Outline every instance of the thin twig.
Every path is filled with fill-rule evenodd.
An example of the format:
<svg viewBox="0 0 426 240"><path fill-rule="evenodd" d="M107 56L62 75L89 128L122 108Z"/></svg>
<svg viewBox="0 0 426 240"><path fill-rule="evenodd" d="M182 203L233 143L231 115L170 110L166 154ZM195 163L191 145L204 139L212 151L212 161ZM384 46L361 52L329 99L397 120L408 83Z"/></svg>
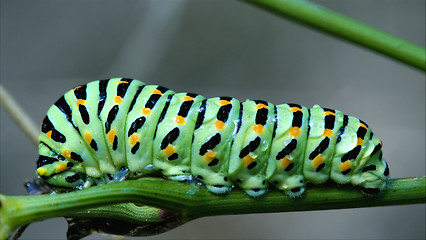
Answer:
<svg viewBox="0 0 426 240"><path fill-rule="evenodd" d="M408 42L344 16L320 6L307 1L295 0L242 0L265 9L277 15L306 25L315 29L331 35L337 37L344 39L392 58L426 72L426 49Z"/></svg>
<svg viewBox="0 0 426 240"><path fill-rule="evenodd" d="M16 123L30 139L36 147L38 145L38 141L39 131L37 126L31 119L28 115L17 102L8 92L0 83L0 102L3 107L9 114Z"/></svg>

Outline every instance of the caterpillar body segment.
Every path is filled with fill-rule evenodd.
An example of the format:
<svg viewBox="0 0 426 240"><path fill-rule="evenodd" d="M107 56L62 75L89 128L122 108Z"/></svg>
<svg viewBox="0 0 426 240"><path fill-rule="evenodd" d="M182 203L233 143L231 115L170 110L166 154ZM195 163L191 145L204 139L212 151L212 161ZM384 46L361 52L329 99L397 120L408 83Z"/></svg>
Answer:
<svg viewBox="0 0 426 240"><path fill-rule="evenodd" d="M248 195L257 197L263 195L266 191L268 187L266 176L266 171L275 123L274 117L275 115L275 105L259 100L247 100L242 105L243 109L241 119L241 124L234 138L234 142L231 149L229 168L228 173L231 178L238 186L246 191Z"/></svg>
<svg viewBox="0 0 426 240"><path fill-rule="evenodd" d="M228 171L229 167L230 152L233 141L234 134L238 128L240 121L240 102L234 98L226 97L214 97L203 101L200 107L199 114L194 132L194 138L192 146L191 165L191 173L197 178L203 181L211 192L218 194L223 194L231 191L233 184L229 177Z"/></svg>
<svg viewBox="0 0 426 240"><path fill-rule="evenodd" d="M303 173L303 169L306 141L307 143L308 133L309 110L305 107L295 104L283 104L275 106L277 110L276 121L276 127L274 139L272 142L268 163L266 177L273 186L283 191L289 196L299 196L304 192L306 183Z"/></svg>
<svg viewBox="0 0 426 240"><path fill-rule="evenodd" d="M317 104L310 109L309 134L307 141L304 159L303 174L305 176L306 180L314 184L321 184L328 180L330 175L331 162L334 156L337 134L334 134L339 130L343 123L343 113L335 110L322 108Z"/></svg>
<svg viewBox="0 0 426 240"><path fill-rule="evenodd" d="M69 91L50 108L41 126L37 174L51 186L82 189L94 185L134 178L157 172L172 180L183 181L195 177L204 183L209 191L218 194L228 193L235 185L253 197L262 196L271 185L292 197L300 196L305 191L306 183L321 184L329 180L342 184L358 185L368 195L376 194L386 188L389 172L388 166L382 158L381 141L364 122L339 111L315 106L310 109L296 104L275 105L261 100L247 100L242 103L231 97L219 97L206 99L200 95L189 93L177 93L158 85L146 85L136 80L120 78L92 82Z"/></svg>
<svg viewBox="0 0 426 240"><path fill-rule="evenodd" d="M199 95L188 93L177 93L172 95L165 113L164 118L160 119L157 128L153 143L153 163L154 167L160 170L166 176L172 179L181 180L185 180L190 173L191 161L191 153L193 134L201 103L205 98Z"/></svg>
<svg viewBox="0 0 426 240"><path fill-rule="evenodd" d="M91 113L98 113L98 109L101 109L98 103L104 101L100 97L105 96L104 89L106 90L106 81L102 81L98 84L92 82L84 86L80 86L75 88L64 95L64 100L59 101L54 105L58 106L65 111L71 114L67 118L77 131L83 141L86 145L86 149L90 152L92 156L96 158L99 165L99 172L112 174L118 171L109 152L109 147L106 142L105 133L103 126L104 125L98 114L88 114Z"/></svg>
<svg viewBox="0 0 426 240"><path fill-rule="evenodd" d="M168 102L169 96L173 96L174 92L166 88L155 85L146 85L138 87L134 98L133 99L127 115L125 132L126 144L126 156L128 169L132 174L132 178L140 176L151 172L154 170L152 165L153 153L153 141L157 128L155 127L159 121L162 112Z"/></svg>
<svg viewBox="0 0 426 240"><path fill-rule="evenodd" d="M106 97L100 101L98 111L100 121L104 131L104 136L109 154L115 167L119 169L122 167L127 167L126 156L125 126L127 114L133 99L139 87L143 86L143 83L136 81L116 79L112 79L106 84L106 88L100 85L101 91L106 93Z"/></svg>

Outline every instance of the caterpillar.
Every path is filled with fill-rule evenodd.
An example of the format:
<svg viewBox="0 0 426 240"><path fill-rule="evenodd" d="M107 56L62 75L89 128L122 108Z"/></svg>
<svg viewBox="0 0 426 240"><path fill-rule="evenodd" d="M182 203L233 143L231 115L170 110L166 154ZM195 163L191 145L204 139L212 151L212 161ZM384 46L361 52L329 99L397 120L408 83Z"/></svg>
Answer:
<svg viewBox="0 0 426 240"><path fill-rule="evenodd" d="M342 184L358 185L367 195L375 195L386 188L389 172L388 164L382 159L382 142L371 130L365 122L335 110L316 105L309 109L297 104L286 104L274 105L262 100L248 100L242 102L230 97L216 97L207 99L200 95L191 93L176 93L164 87L145 84L137 80L122 78L114 78L92 82L75 87L60 98L49 110L41 125L41 133L39 137L39 155L36 172L40 178L51 186L68 189L80 189L100 184L138 178L157 172L174 181L182 181L194 178L202 182L210 192L217 194L229 193L234 186L241 188L251 197L260 197L272 186L282 191L289 197L297 197L303 194L307 183L322 184L329 180Z"/></svg>

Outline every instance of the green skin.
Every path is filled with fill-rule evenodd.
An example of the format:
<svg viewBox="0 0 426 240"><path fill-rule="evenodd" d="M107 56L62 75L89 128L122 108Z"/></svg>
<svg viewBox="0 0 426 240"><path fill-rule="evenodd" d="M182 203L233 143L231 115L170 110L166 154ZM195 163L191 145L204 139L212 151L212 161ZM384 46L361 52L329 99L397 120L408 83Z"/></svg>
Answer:
<svg viewBox="0 0 426 240"><path fill-rule="evenodd" d="M79 87L64 94L65 101L71 110L71 122L57 105L52 105L47 114L55 130L67 137L65 142L58 142L52 133L51 129L43 130L39 138L39 153L42 158L48 157L57 160L38 165L37 174L51 185L58 187L82 189L94 185L124 180L124 175L128 178L137 178L158 171L171 180L188 180L195 176L203 182L212 193L221 194L229 192L234 185L244 189L249 196L256 197L263 195L271 185L283 191L290 197L297 197L304 193L306 183L321 184L330 179L339 184L351 184L379 191L385 189L388 179L387 165L381 158L381 151L374 148L382 143L365 125L365 133L360 139L357 135L363 123L359 119L348 116L344 132L339 131L344 123L344 115L339 111L333 111L334 120L332 129L325 129L325 116L331 113L317 105L309 110L305 107L298 108L288 104L275 105L265 102L261 103L249 100L241 104L243 111L240 115L240 102L232 98L214 98L206 99L199 95L190 96L186 93L175 93L167 89L159 93L156 85L145 85L141 82L117 78L110 79L106 86L106 97L103 107L98 116L100 89L100 81L85 84L85 99L76 93L84 88ZM330 142L317 159L308 158L326 137ZM282 158L275 157L293 140L297 140L297 147ZM296 111L303 112L299 128L292 126ZM341 159L359 145L361 150L346 162ZM206 143L216 135L221 135L221 140L206 150ZM256 138L260 138L260 145L243 154L244 150ZM222 106L230 106L225 123L218 118L223 113ZM146 105L155 93L158 98L154 106L147 109ZM201 125L196 126L202 104L205 110ZM85 123L81 111L82 105L87 109L89 124ZM179 116L183 103L190 104L183 117ZM166 139L173 129L179 133L175 139ZM263 122L259 125L257 117L260 111L264 111ZM120 97L117 89L126 86L125 95ZM144 124L135 128L136 122L144 117ZM82 158L82 162L75 159L75 153ZM114 107L117 111L114 116L110 113ZM171 160L173 153L180 157ZM161 116L167 104L167 111ZM109 123L109 133L105 130ZM318 168L321 163L326 165ZM349 168L349 173L343 174Z"/></svg>

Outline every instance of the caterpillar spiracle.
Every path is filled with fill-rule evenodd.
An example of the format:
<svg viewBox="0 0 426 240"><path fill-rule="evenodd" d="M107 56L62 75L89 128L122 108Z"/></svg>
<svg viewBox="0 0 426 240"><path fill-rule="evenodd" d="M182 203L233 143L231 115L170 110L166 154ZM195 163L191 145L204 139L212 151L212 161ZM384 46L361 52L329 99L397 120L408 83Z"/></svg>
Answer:
<svg viewBox="0 0 426 240"><path fill-rule="evenodd" d="M91 82L74 88L61 97L49 110L41 125L41 134L39 138L39 157L37 163L37 174L51 186L72 189L79 189L105 183L137 178L157 171L170 180L180 181L195 178L205 184L208 190L216 194L228 193L234 185L244 190L249 196L256 197L263 195L271 185L292 197L301 196L307 183L318 184L331 180L339 184L351 184L360 186L363 192L370 195L378 193L386 188L389 172L388 166L382 158L382 143L364 122L341 112L316 105L309 109L297 104L284 104L276 105L260 100L248 100L242 102L230 97L216 97L207 99L200 95L189 93L176 93L164 87L145 84L134 79L116 78Z"/></svg>

